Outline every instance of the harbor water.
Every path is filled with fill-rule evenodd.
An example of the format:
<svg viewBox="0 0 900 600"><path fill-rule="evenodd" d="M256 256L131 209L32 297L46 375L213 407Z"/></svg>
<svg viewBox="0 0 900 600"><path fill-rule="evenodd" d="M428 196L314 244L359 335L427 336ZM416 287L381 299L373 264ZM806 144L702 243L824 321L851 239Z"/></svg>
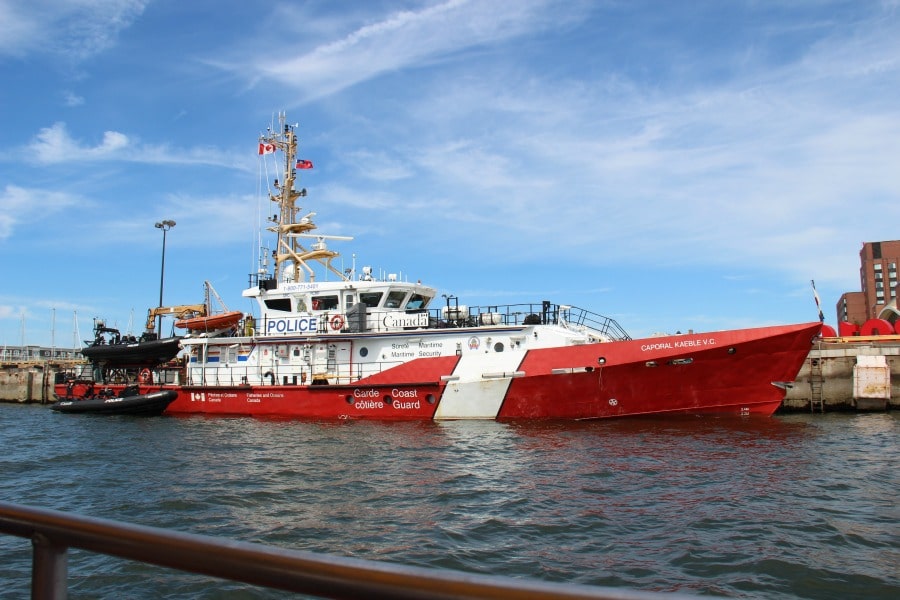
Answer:
<svg viewBox="0 0 900 600"><path fill-rule="evenodd" d="M204 417L100 417L58 414L41 405L0 404L0 497L5 501L164 528L301 550L431 568L640 590L740 598L900 598L900 419L896 413L789 415L766 418L661 418L569 423L427 422L310 422ZM283 598L283 593L74 550L69 557L69 598ZM29 540L0 535L0 599L29 597L31 548Z"/></svg>

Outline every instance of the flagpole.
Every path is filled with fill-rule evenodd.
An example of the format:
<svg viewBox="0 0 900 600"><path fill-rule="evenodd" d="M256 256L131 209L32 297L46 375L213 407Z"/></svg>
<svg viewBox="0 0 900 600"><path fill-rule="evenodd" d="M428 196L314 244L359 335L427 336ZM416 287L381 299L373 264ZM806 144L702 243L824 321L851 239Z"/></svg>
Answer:
<svg viewBox="0 0 900 600"><path fill-rule="evenodd" d="M820 322L824 323L824 315L820 303L820 299L817 293L814 280L811 280L811 283L813 291L814 297L819 314Z"/></svg>

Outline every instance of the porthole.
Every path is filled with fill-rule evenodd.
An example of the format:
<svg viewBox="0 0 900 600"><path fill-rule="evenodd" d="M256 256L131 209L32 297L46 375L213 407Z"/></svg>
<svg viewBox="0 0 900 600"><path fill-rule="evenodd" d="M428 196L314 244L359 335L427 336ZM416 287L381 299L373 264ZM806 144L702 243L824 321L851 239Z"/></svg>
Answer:
<svg viewBox="0 0 900 600"><path fill-rule="evenodd" d="M727 351L729 355L730 354L735 354L736 352L736 348L734 347L729 347Z"/></svg>
<svg viewBox="0 0 900 600"><path fill-rule="evenodd" d="M348 404L352 405L354 401L354 399L351 395L347 395L345 396L345 400Z"/></svg>
<svg viewBox="0 0 900 600"><path fill-rule="evenodd" d="M426 402L429 404L434 404L436 400L434 395L430 393L426 395Z"/></svg>
<svg viewBox="0 0 900 600"><path fill-rule="evenodd" d="M604 357L599 357L598 360L598 364L603 365L606 363L606 358Z"/></svg>
<svg viewBox="0 0 900 600"><path fill-rule="evenodd" d="M359 355L362 357L366 357L368 355L368 351L367 347L361 347L359 351Z"/></svg>
<svg viewBox="0 0 900 600"><path fill-rule="evenodd" d="M386 405L392 405L392 404L394 400L391 396L386 396L383 401Z"/></svg>
<svg viewBox="0 0 900 600"><path fill-rule="evenodd" d="M687 365L693 363L693 358L679 358L677 359L672 359L668 361L668 365Z"/></svg>
<svg viewBox="0 0 900 600"><path fill-rule="evenodd" d="M503 343L499 342L497 342L494 346L494 351L497 352L502 352L504 351L504 347Z"/></svg>

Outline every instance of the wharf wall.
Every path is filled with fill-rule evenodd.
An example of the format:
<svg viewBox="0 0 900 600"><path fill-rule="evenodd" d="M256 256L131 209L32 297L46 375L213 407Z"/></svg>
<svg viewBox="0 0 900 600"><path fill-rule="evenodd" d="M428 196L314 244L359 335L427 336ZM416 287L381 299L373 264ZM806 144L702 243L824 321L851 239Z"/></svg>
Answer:
<svg viewBox="0 0 900 600"><path fill-rule="evenodd" d="M58 372L69 369L78 364L84 364L83 361L57 361L53 362L41 361L5 362L0 364L0 402L39 403L46 403L55 401L54 392L54 382Z"/></svg>
<svg viewBox="0 0 900 600"><path fill-rule="evenodd" d="M815 344L794 382L788 389L780 411L785 412L818 412L886 410L900 409L900 340L880 341L830 341L826 340Z"/></svg>

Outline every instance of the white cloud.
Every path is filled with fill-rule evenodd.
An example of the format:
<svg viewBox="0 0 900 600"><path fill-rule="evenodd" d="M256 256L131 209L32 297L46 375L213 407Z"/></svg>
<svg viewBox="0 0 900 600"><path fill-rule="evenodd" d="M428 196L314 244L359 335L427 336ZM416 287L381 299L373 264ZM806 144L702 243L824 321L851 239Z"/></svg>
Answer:
<svg viewBox="0 0 900 600"><path fill-rule="evenodd" d="M593 66L584 49L554 38L551 69L527 65L516 39L527 34L529 43L548 32L557 36L592 10L598 23L606 9L587 2L567 11L551 2L486 3L451 1L368 19L355 13L346 19L354 26L324 25L308 14L284 23L302 23L315 40L276 57L267 52L227 66L249 79L260 77L297 90L299 102L338 94L355 85L360 97L344 94L329 109L354 115L346 130L360 159L371 158L374 168L356 182L344 182L340 197L365 209L372 182L390 183L394 190L381 190L378 207L430 201L451 208L440 212L441 222L466 224L452 231L467 238L472 252L489 252L494 243L497 256L522 239L543 241L518 246L517 259L562 253L580 261L627 263L651 253L662 264L767 265L793 276L817 270L819 280L845 280L855 258L839 240L888 239L896 236L889 225L900 220L900 177L894 163L900 152L900 112L894 100L900 72L900 39L894 34L896 20L874 10L849 23L795 21L742 31L748 38L713 59L674 33L667 41L624 36L622 41L673 49L673 57L635 55L636 68L613 60L621 49L599 44L611 68L588 73L583 69L555 68L567 60ZM879 206L878 219L863 216L862 206ZM392 142L391 153L373 149L386 141ZM384 82L414 90L396 92ZM389 94L389 104L380 101L379 93Z"/></svg>
<svg viewBox="0 0 900 600"><path fill-rule="evenodd" d="M650 254L656 263L766 265L806 278L817 270L821 279L845 281L854 271L854 249L835 240L893 239L892 225L900 219L900 174L894 165L900 153L900 112L890 95L872 92L896 86L900 69L900 42L879 33L861 42L868 28L862 23L857 30L819 42L797 61L777 67L746 68L725 82L699 83L676 90L650 88L620 80L553 80L550 75L521 76L495 68L481 77L458 78L451 87L436 81L428 95L416 98L405 112L419 121L405 127L423 132L415 144L406 139L406 158L432 187L453 195L454 208L442 217L468 223L463 234L502 245L540 233L556 251L582 260L633 261ZM477 207L479 217L494 214L490 237L471 227L473 211ZM546 255L548 244L527 244L516 255ZM833 67L834 56L840 56L844 67Z"/></svg>
<svg viewBox="0 0 900 600"><path fill-rule="evenodd" d="M64 123L58 122L50 127L40 130L35 139L29 146L29 152L40 162L47 164L85 160L96 160L118 154L129 147L129 140L127 136L119 132L109 131L105 132L101 142L94 146L82 146L70 137Z"/></svg>
<svg viewBox="0 0 900 600"><path fill-rule="evenodd" d="M161 7L146 24L150 34L170 33L163 53L149 36L134 36L128 55L87 64L75 96L70 83L41 79L51 97L75 107L89 97L92 111L117 102L109 123L132 123L98 128L90 110L64 111L68 120L43 129L22 147L46 113L45 107L9 127L9 148L1 153L9 182L43 180L95 200L90 245L153 238L153 219L175 218L172 247L205 243L237 244L254 225L257 200L240 196L256 167L245 136L274 108L304 104L304 156L317 164L315 172L302 174L321 232L375 238L375 249L424 262L453 257L449 267L490 262L490 286L523 290L518 273L544 273L546 286L595 287L598 282L557 284L549 279L570 273L617 273L612 289L638 285L663 272L728 274L774 294L761 279L816 280L822 292L837 281L856 285L859 241L897 238L900 141L900 110L895 101L900 75L900 37L896 36L896 5L824 2L774 9L750 0L722 7L615 2L406 0L386 3L278 3L254 25L222 12L209 32L191 3ZM56 2L67 17L46 22L55 45L39 50L28 40L45 38L38 8L0 0L0 55L55 52L67 42L76 58L109 46L128 23L128 3ZM24 187L6 187L0 237L12 235L46 197ZM197 46L214 56L221 69L192 70ZM120 101L117 92L153 90L153 103ZM227 76L265 83L252 93L236 88ZM108 6L119 7L120 21L94 14ZM38 246L47 228L27 237ZM488 288L476 276L469 289ZM212 268L209 257L190 265Z"/></svg>
<svg viewBox="0 0 900 600"><path fill-rule="evenodd" d="M58 122L49 127L41 129L28 146L24 155L43 164L54 164L93 161L123 161L149 164L178 165L196 165L200 164L220 166L249 171L253 166L252 159L249 153L227 153L215 148L205 147L195 147L187 149L172 148L166 145L147 145L118 131L105 131L96 145L83 144L69 134L66 123Z"/></svg>
<svg viewBox="0 0 900 600"><path fill-rule="evenodd" d="M0 195L0 240L8 238L12 235L16 226L22 223L30 223L42 218L49 218L55 213L78 202L78 197L62 192L36 189L28 189L11 185L7 185Z"/></svg>
<svg viewBox="0 0 900 600"><path fill-rule="evenodd" d="M27 10L24 3L16 2L12 0L0 0L0 20L3 24L0 34L0 54L4 55L19 56L23 55L26 49L34 46L39 39L40 25L39 15Z"/></svg>
<svg viewBox="0 0 900 600"><path fill-rule="evenodd" d="M230 63L218 59L211 61L226 69L245 74L248 80L269 79L298 90L306 101L329 96L363 81L408 68L418 68L450 59L461 53L499 44L522 34L551 26L558 27L578 13L577 5L569 5L567 10L555 13L552 22L548 22L547 16L555 2L551 0L526 0L483 2L471 0L449 0L416 10L401 10L361 23L340 37L327 39L311 48L302 41L291 51L276 56L269 52L252 54L252 50L241 49L241 57ZM311 14L300 18L283 19L280 26L289 27L297 23L296 39L306 40L310 31L319 30ZM334 28L322 27L332 33Z"/></svg>
<svg viewBox="0 0 900 600"><path fill-rule="evenodd" d="M3 24L0 35L0 55L23 56L33 53L50 53L70 61L80 61L104 51L116 43L119 34L141 16L149 0L31 0L27 3L14 0L0 0L0 20Z"/></svg>
<svg viewBox="0 0 900 600"><path fill-rule="evenodd" d="M63 92L63 101L65 106L70 107L75 107L84 105L85 101L84 97L78 95L68 90Z"/></svg>
<svg viewBox="0 0 900 600"><path fill-rule="evenodd" d="M411 168L403 161L383 151L376 152L363 150L353 150L340 157L359 172L361 176L380 181L394 181L410 178L413 174Z"/></svg>

